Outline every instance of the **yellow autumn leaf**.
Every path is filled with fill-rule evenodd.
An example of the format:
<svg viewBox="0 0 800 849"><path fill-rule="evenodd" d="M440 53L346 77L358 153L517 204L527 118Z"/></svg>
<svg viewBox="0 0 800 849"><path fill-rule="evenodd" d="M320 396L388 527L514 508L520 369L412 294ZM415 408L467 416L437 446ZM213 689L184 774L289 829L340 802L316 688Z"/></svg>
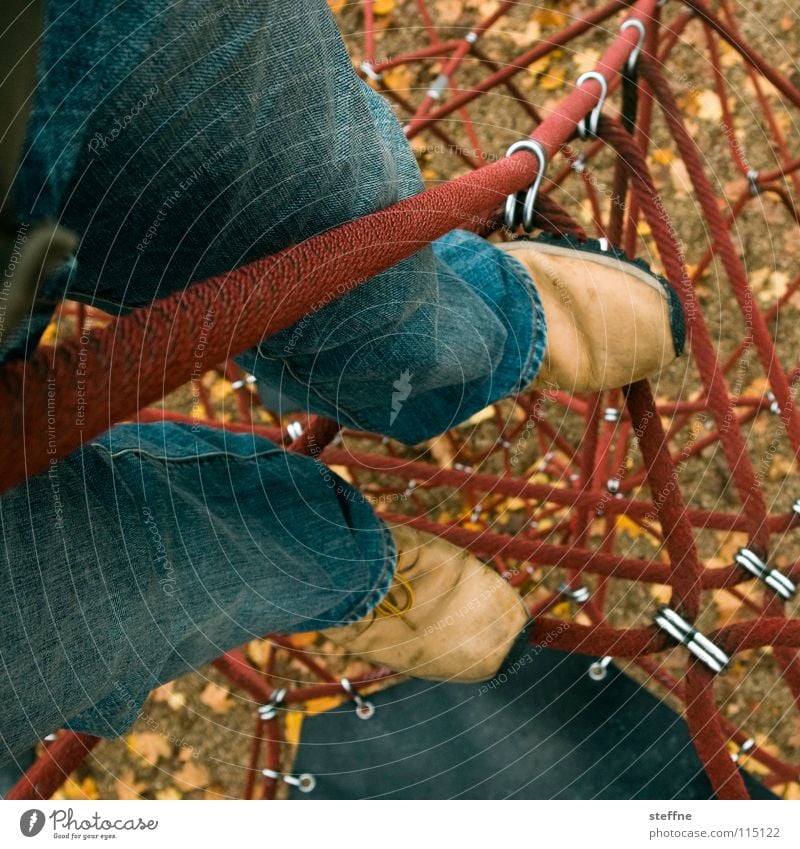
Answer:
<svg viewBox="0 0 800 849"><path fill-rule="evenodd" d="M654 162L660 165L670 165L675 158L675 154L673 150L668 148L657 148L652 150L651 155Z"/></svg>
<svg viewBox="0 0 800 849"><path fill-rule="evenodd" d="M327 0L328 4L330 8L334 14L339 13L347 3L347 0Z"/></svg>
<svg viewBox="0 0 800 849"><path fill-rule="evenodd" d="M309 701L306 705L306 711L307 715L311 716L331 710L337 707L345 701L344 696L335 695L322 697Z"/></svg>
<svg viewBox="0 0 800 849"><path fill-rule="evenodd" d="M560 67L551 72L543 74L539 82L539 87L546 91L553 91L559 89L564 85L566 74L566 68Z"/></svg>
<svg viewBox="0 0 800 849"><path fill-rule="evenodd" d="M339 465L331 465L329 468L338 475L348 482L352 484L354 481L351 471L345 466Z"/></svg>
<svg viewBox="0 0 800 849"><path fill-rule="evenodd" d="M182 795L178 789L174 787L168 787L155 792L155 798L159 800L178 800L182 799Z"/></svg>
<svg viewBox="0 0 800 849"><path fill-rule="evenodd" d="M436 9L436 17L439 23L446 25L451 25L457 23L462 16L463 12L463 5L461 0L437 0L435 5Z"/></svg>
<svg viewBox="0 0 800 849"><path fill-rule="evenodd" d="M41 337L41 344L51 346L56 344L58 335L58 328L56 323L51 323L47 325Z"/></svg>
<svg viewBox="0 0 800 849"><path fill-rule="evenodd" d="M374 14L379 16L391 14L395 7L395 0L374 0L373 7Z"/></svg>
<svg viewBox="0 0 800 849"><path fill-rule="evenodd" d="M68 778L57 793L53 795L52 799L71 800L97 800L101 797L95 780L92 776L87 776L79 782L71 777Z"/></svg>
<svg viewBox="0 0 800 849"><path fill-rule="evenodd" d="M210 779L209 771L205 765L195 760L188 760L180 770L173 774L173 779L177 787L184 792L193 790L202 789L208 786Z"/></svg>
<svg viewBox="0 0 800 849"><path fill-rule="evenodd" d="M534 16L543 27L552 28L563 28L566 23L566 16L564 13L545 8L539 8L534 12Z"/></svg>
<svg viewBox="0 0 800 849"><path fill-rule="evenodd" d="M303 712L299 711L290 711L285 715L284 731L286 743L291 746L299 744L304 716Z"/></svg>
<svg viewBox="0 0 800 849"><path fill-rule="evenodd" d="M147 786L146 782L141 781L137 781L133 770L127 769L120 773L115 780L115 790L117 798L121 800L135 800L141 798L142 792L146 790Z"/></svg>
<svg viewBox="0 0 800 849"><path fill-rule="evenodd" d="M597 66L600 56L600 51L589 48L574 54L573 59L576 74L580 75L586 72L593 71Z"/></svg>
<svg viewBox="0 0 800 849"><path fill-rule="evenodd" d="M155 764L161 757L169 757L172 752L172 747L169 742L163 735L153 732L142 732L129 735L126 740L129 750L134 754L151 764Z"/></svg>
<svg viewBox="0 0 800 849"><path fill-rule="evenodd" d="M616 518L616 524L617 530L623 532L628 536L635 539L641 535L644 529L636 522L625 515L620 514Z"/></svg>
<svg viewBox="0 0 800 849"><path fill-rule="evenodd" d="M721 119L723 115L722 105L716 93L710 90L702 90L696 94L695 100L697 108L697 115L702 120L718 123Z"/></svg>
<svg viewBox="0 0 800 849"><path fill-rule="evenodd" d="M650 594L654 599L662 604L667 604L670 600L672 596L672 590L669 586L656 584L652 584L649 589Z"/></svg>
<svg viewBox="0 0 800 849"><path fill-rule="evenodd" d="M529 47L541 38L541 27L539 22L533 17L528 23L524 29L507 31L506 33L514 44L520 47Z"/></svg>
<svg viewBox="0 0 800 849"><path fill-rule="evenodd" d="M200 701L211 709L214 713L223 714L228 712L233 706L233 701L230 697L230 691L226 688L219 685L213 682L210 682L204 689L200 697Z"/></svg>
<svg viewBox="0 0 800 849"><path fill-rule="evenodd" d="M289 635L289 640L294 648L303 648L312 645L316 640L317 636L317 632L306 632Z"/></svg>
<svg viewBox="0 0 800 849"><path fill-rule="evenodd" d="M553 52L531 63L527 68L528 73L535 77L545 72L549 67L553 58Z"/></svg>
<svg viewBox="0 0 800 849"><path fill-rule="evenodd" d="M265 640L252 640L247 644L246 653L248 659L264 670L269 660L272 649L271 644Z"/></svg>
<svg viewBox="0 0 800 849"><path fill-rule="evenodd" d="M389 89L395 91L401 91L408 90L412 81L412 75L409 69L405 65L401 65L389 69L383 73L383 84Z"/></svg>
<svg viewBox="0 0 800 849"><path fill-rule="evenodd" d="M165 703L173 710L177 710L185 706L186 700L186 696L175 689L175 682L173 681L156 688L151 694L150 698L157 702Z"/></svg>

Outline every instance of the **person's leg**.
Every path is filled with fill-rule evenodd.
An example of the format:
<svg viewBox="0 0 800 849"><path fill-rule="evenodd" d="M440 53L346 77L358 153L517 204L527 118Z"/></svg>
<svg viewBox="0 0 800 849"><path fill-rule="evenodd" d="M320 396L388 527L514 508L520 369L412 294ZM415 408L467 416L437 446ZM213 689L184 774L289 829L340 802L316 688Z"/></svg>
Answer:
<svg viewBox="0 0 800 849"><path fill-rule="evenodd" d="M392 583L396 555L394 539L359 492L316 460L290 453L260 437L176 424L122 425L0 498L0 523L4 542L0 559L0 715L0 763L19 753L61 725L104 736L118 735L134 720L149 691L245 642L272 632L307 631L362 619L379 603Z"/></svg>
<svg viewBox="0 0 800 849"><path fill-rule="evenodd" d="M81 238L75 265L49 284L51 291L121 312L379 209L423 189L417 163L387 100L358 79L325 0L283 0L267 4L219 5L211 0L197 0L179 7L165 1L98 4L107 11L95 24L64 0L51 0L43 54L53 71L43 76L15 197L21 216L51 215ZM442 432L488 404L527 385L540 367L545 342L544 322L529 275L519 263L479 237L456 231L280 333L238 360L261 380L283 388L312 412L324 413L348 424L414 442Z"/></svg>
<svg viewBox="0 0 800 849"><path fill-rule="evenodd" d="M126 5L104 19L105 39L79 32L85 20L52 14L47 33L60 32L66 44L45 44L44 57L68 55L71 74L46 75L52 82L37 105L17 188L20 215L59 217L81 239L76 264L41 297L40 307L62 293L123 311L420 189L418 170L385 103L342 69L347 57L324 3L269 4L269 22L264 7L226 8L224 16L193 19L194 28L170 4L144 5L164 12L148 20L126 17ZM2 643L6 692L15 708L4 715L3 732L12 751L61 723L107 735L125 728L149 688L267 630L307 630L356 621L374 609L390 585L397 560L390 533L364 499L318 464L275 450L242 450L243 437L152 425L135 429L125 425L4 497L0 503L7 532ZM437 318L439 294L437 261L427 248L337 311L354 319L336 332L346 344L402 324L405 316L427 311L426 335L454 326ZM478 345L470 342L466 374L482 353L484 364L503 358L505 326L492 318L493 287L485 280L469 299L491 328ZM499 256L504 290L514 264ZM321 340L331 312L308 330ZM413 369L420 373L437 364L426 354ZM176 574L177 600L170 595L167 567ZM523 339L515 356L527 363L531 352ZM459 286L458 275L442 266L440 276ZM76 154L72 175L65 178L70 149ZM82 82L66 92L57 89L75 78ZM438 382L452 383L452 367ZM36 616L40 599L49 615ZM93 44L88 59L79 49Z"/></svg>

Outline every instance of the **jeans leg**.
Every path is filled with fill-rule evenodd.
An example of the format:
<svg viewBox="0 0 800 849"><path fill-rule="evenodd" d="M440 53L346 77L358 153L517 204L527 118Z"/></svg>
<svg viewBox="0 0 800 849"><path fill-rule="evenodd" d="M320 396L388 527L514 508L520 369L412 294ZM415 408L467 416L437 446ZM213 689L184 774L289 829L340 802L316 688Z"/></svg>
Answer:
<svg viewBox="0 0 800 849"><path fill-rule="evenodd" d="M151 688L191 670L238 645L268 633L312 630L363 618L388 591L396 558L393 537L362 495L318 461L290 453L260 437L168 423L121 426L0 498L0 515L4 540L0 579L3 614L0 618L0 762L24 751L44 735L61 725L103 736L117 736L131 724Z"/></svg>
<svg viewBox="0 0 800 849"><path fill-rule="evenodd" d="M49 0L73 46L69 54L78 71L92 66L90 78L77 87L56 66L42 81L40 95L47 109L35 108L29 155L21 170L17 199L23 211L37 210L59 185L65 193L57 214L81 239L77 262L61 283L72 297L122 312L363 215L420 192L424 188L414 156L388 101L358 79L325 0L281 0L255 5L198 0L179 6L160 0L112 3L100 29L67 0ZM476 236L456 231L242 355L238 361L272 387L281 387L312 411L332 416L353 427L377 431L411 444L444 431L483 407L526 386L540 367L545 341L544 320L530 276L513 258ZM83 138L70 181L60 175L65 139ZM45 45L44 55L54 63L63 52ZM71 56L83 43L92 47L91 56ZM72 125L73 133L53 131L60 124Z"/></svg>

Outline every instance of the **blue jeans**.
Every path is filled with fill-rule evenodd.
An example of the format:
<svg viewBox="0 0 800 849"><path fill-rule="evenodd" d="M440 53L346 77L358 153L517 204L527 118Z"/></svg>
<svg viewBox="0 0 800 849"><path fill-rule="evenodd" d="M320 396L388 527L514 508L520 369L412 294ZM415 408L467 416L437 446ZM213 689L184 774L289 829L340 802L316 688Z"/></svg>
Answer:
<svg viewBox="0 0 800 849"><path fill-rule="evenodd" d="M6 358L26 356L63 296L121 313L423 190L416 162L388 103L358 79L324 0L279 0L264 3L152 0L82 0L50 0L34 109L13 196L20 221L54 217L81 237L77 257L43 284L29 319L1 353ZM118 735L134 720L149 690L252 638L271 632L306 631L361 619L380 601L392 581L396 554L390 532L359 492L313 459L289 454L260 436L165 423L119 426L0 498L4 544L0 572L0 760L10 757L60 725L108 737ZM411 445L443 432L485 406L527 386L540 368L545 344L545 323L534 285L517 261L473 234L456 231L237 357L258 380L312 411Z"/></svg>

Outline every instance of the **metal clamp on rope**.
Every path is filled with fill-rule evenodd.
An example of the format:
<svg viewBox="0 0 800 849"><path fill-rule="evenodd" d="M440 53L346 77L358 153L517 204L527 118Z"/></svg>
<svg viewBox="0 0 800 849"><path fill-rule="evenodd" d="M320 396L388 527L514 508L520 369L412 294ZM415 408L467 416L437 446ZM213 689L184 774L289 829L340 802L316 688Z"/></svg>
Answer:
<svg viewBox="0 0 800 849"><path fill-rule="evenodd" d="M534 182L525 194L524 201L521 197L522 192L509 195L506 202L504 217L504 226L510 232L514 232L521 222L525 232L531 232L534 228L535 207L538 194L547 165L547 155L543 146L539 141L530 138L517 141L508 148L506 155L508 157L521 150L525 150L533 154L537 157L539 167ZM520 205L522 209L520 216Z"/></svg>
<svg viewBox="0 0 800 849"><path fill-rule="evenodd" d="M258 714L261 720L266 721L274 719L277 714L277 707L282 704L286 696L287 692L286 688L281 688L273 693L272 697L269 701L258 708Z"/></svg>
<svg viewBox="0 0 800 849"><path fill-rule="evenodd" d="M449 81L449 77L444 74L439 74L436 78L431 86L427 91L426 96L436 100L440 99L443 91L447 88Z"/></svg>
<svg viewBox="0 0 800 849"><path fill-rule="evenodd" d="M589 600L590 594L588 588L582 585L576 588L572 588L567 583L563 583L556 588L558 593L577 603L583 603Z"/></svg>
<svg viewBox="0 0 800 849"><path fill-rule="evenodd" d="M368 720L374 716L376 710L373 703L364 699L353 687L348 678L344 677L339 681L342 687L348 695L350 695L356 705L356 714L359 719Z"/></svg>
<svg viewBox="0 0 800 849"><path fill-rule="evenodd" d="M380 72L376 72L373 67L369 62L365 61L361 63L360 68L366 76L371 80L377 82L381 80L383 76Z"/></svg>
<svg viewBox="0 0 800 849"><path fill-rule="evenodd" d="M731 760L736 764L742 756L747 754L755 747L756 743L755 739L749 738L743 742L736 752L731 754Z"/></svg>
<svg viewBox="0 0 800 849"><path fill-rule="evenodd" d="M602 681L608 676L608 667L613 660L613 656L605 656L599 660L593 662L590 666L588 670L589 677L594 681Z"/></svg>
<svg viewBox="0 0 800 849"><path fill-rule="evenodd" d="M608 84L604 76L600 73L596 71L591 71L583 73L579 76L576 82L576 87L580 87L586 82L590 80L595 80L601 85L601 95L596 105L589 114L587 126L587 118L582 118L577 125L577 130L581 139L587 139L589 136L596 137L602 108L605 102L608 90Z"/></svg>
<svg viewBox="0 0 800 849"><path fill-rule="evenodd" d="M293 440L295 440L300 437L303 433L304 429L300 421L294 420L287 425L287 432L289 437Z"/></svg>
<svg viewBox="0 0 800 849"><path fill-rule="evenodd" d="M758 185L759 171L755 169L749 169L746 176L749 184L750 192L753 197L757 197L761 192L761 187Z"/></svg>
<svg viewBox="0 0 800 849"><path fill-rule="evenodd" d="M639 39L629 55L624 67L625 76L630 79L634 79L636 74L638 62L643 47L646 31L643 22L637 19L630 19L623 22L620 27L621 33L630 28L634 28L638 30L639 34Z"/></svg>
<svg viewBox="0 0 800 849"><path fill-rule="evenodd" d="M785 600L789 600L796 594L796 586L789 578L779 571L770 567L750 549L743 547L738 550L734 559L736 563L775 592Z"/></svg>
<svg viewBox="0 0 800 849"><path fill-rule="evenodd" d="M254 384L257 382L257 378L251 374L247 374L244 378L234 381L231 385L231 390L237 390L245 387L245 386Z"/></svg>
<svg viewBox="0 0 800 849"><path fill-rule="evenodd" d="M667 606L660 608L655 618L655 623L685 647L715 673L722 672L730 661L729 656L707 638L696 630L693 626L675 611Z"/></svg>
<svg viewBox="0 0 800 849"><path fill-rule="evenodd" d="M287 784L297 787L300 792L306 793L310 793L316 788L316 780L314 776L308 773L300 774L296 776L289 774L284 774L268 768L260 770L263 776L276 780L280 780Z"/></svg>
<svg viewBox="0 0 800 849"><path fill-rule="evenodd" d="M620 409L613 407L607 407L604 411L603 418L605 422L611 423L615 423L619 421L620 417Z"/></svg>

